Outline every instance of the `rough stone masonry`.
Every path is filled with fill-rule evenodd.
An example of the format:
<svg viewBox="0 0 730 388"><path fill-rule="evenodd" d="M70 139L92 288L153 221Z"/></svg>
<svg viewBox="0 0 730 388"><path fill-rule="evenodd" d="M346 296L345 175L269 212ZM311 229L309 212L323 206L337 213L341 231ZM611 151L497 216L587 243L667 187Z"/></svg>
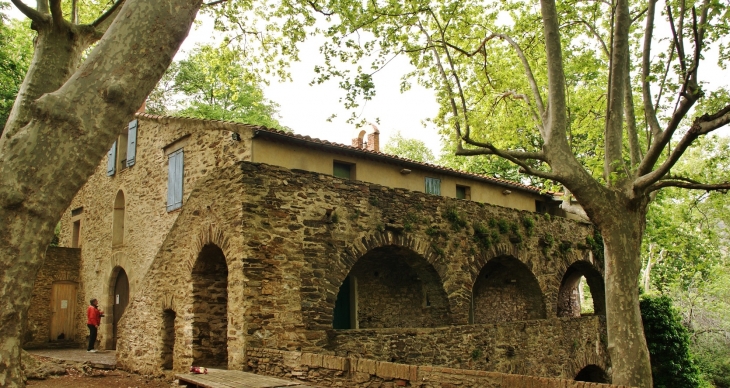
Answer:
<svg viewBox="0 0 730 388"><path fill-rule="evenodd" d="M216 168L198 182L139 285L137 293L120 323L119 363L129 370L156 374L168 369L181 372L195 362L245 370L248 349L271 349L423 365L446 366L487 371L572 379L586 367L608 370L603 313L603 264L593 252L593 229L587 224L484 204L335 178L327 175L245 162L235 166ZM577 298L576 274L586 278L593 294L597 316L581 318ZM349 330L332 327L338 316Z"/></svg>

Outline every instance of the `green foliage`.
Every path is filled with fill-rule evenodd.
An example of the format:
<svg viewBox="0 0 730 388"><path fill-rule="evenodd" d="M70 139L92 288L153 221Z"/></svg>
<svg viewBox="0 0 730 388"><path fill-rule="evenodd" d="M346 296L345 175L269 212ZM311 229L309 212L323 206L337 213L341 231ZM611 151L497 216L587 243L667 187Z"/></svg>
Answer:
<svg viewBox="0 0 730 388"><path fill-rule="evenodd" d="M277 118L279 105L265 98L263 91L256 79L244 66L240 58L240 52L230 49L225 43L218 47L207 45L198 46L188 58L172 64L148 99L148 111L151 113L231 121L288 130L282 127Z"/></svg>
<svg viewBox="0 0 730 388"><path fill-rule="evenodd" d="M498 219L496 222L498 229L501 234L505 234L506 233L510 230L510 226L508 222L506 220L502 219Z"/></svg>
<svg viewBox="0 0 730 388"><path fill-rule="evenodd" d="M551 233L546 233L543 238L543 241L546 247L552 247L554 243L554 238Z"/></svg>
<svg viewBox="0 0 730 388"><path fill-rule="evenodd" d="M640 304L641 314L652 366L652 372L655 388L691 388L700 387L702 381L698 368L693 362L689 348L690 342L687 330L681 323L678 313L673 307L671 299L665 296L656 297L642 296Z"/></svg>
<svg viewBox="0 0 730 388"><path fill-rule="evenodd" d="M527 236L529 237L533 236L535 223L533 217L530 215L526 215L522 217L522 223L525 228Z"/></svg>
<svg viewBox="0 0 730 388"><path fill-rule="evenodd" d="M444 217L451 223L453 229L456 231L460 230L466 226L467 224L466 220L463 219L456 208L457 207L448 207L444 213Z"/></svg>
<svg viewBox="0 0 730 388"><path fill-rule="evenodd" d="M35 34L30 28L29 21L8 20L3 12L7 7L7 3L0 2L0 135L2 132L15 99L32 59L33 49L32 41Z"/></svg>
<svg viewBox="0 0 730 388"><path fill-rule="evenodd" d="M471 353L471 360L475 362L481 359L483 354L481 349L477 348L475 348Z"/></svg>
<svg viewBox="0 0 730 388"><path fill-rule="evenodd" d="M485 249L489 248L492 244L490 237L490 233L489 229L482 225L481 223L476 222L473 224L474 234L474 239L481 247Z"/></svg>
<svg viewBox="0 0 730 388"><path fill-rule="evenodd" d="M416 139L405 138L399 131L390 137L388 141L383 148L383 152L405 158L421 162L430 163L434 163L435 159L432 152L423 141Z"/></svg>
<svg viewBox="0 0 730 388"><path fill-rule="evenodd" d="M603 239L598 229L594 228L593 236L586 236L586 243L591 250L595 258L602 261L604 260L604 246Z"/></svg>

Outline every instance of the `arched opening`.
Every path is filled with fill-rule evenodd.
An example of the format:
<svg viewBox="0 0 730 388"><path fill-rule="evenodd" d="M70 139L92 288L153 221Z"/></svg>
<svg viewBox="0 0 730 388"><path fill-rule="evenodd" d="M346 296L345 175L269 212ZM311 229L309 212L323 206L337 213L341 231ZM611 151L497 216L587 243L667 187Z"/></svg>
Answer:
<svg viewBox="0 0 730 388"><path fill-rule="evenodd" d="M583 261L579 261L572 264L566 271L562 280L558 295L557 312L557 317L579 317L582 315L605 315L605 290L602 276L590 263Z"/></svg>
<svg viewBox="0 0 730 388"><path fill-rule="evenodd" d="M112 349L116 349L116 346L118 338L118 329L119 323L125 311L129 301L129 283L127 274L123 268L118 268L114 284L112 296L113 297L112 304Z"/></svg>
<svg viewBox="0 0 730 388"><path fill-rule="evenodd" d="M193 339L192 343L193 359L193 365L211 367L227 367L228 362L227 341L227 333L228 269L223 251L217 246L213 244L207 244L202 249L192 269L193 303Z"/></svg>
<svg viewBox="0 0 730 388"><path fill-rule="evenodd" d="M607 375L600 366L592 365L588 365L579 372L575 378L575 381L589 382L598 383L610 383Z"/></svg>
<svg viewBox="0 0 730 388"><path fill-rule="evenodd" d="M450 324L450 314L448 300L437 272L423 257L407 248L396 246L387 246L374 249L361 257L353 267L340 288L334 310L333 327L337 329L358 328L427 327L443 326Z"/></svg>
<svg viewBox="0 0 730 388"><path fill-rule="evenodd" d="M484 324L539 319L546 319L545 305L540 287L533 273L521 262L515 258L507 256L502 256L490 260L481 270L473 286L471 313L471 321L476 324Z"/></svg>
<svg viewBox="0 0 730 388"><path fill-rule="evenodd" d="M163 322L161 330L162 346L161 358L162 364L162 368L165 370L169 370L173 369L174 353L174 348L176 335L175 328L176 312L172 310L168 309L163 312Z"/></svg>
<svg viewBox="0 0 730 388"><path fill-rule="evenodd" d="M117 194L114 202L113 219L112 242L112 246L119 246L123 245L124 241L124 230L125 208L125 198L123 192L120 190Z"/></svg>

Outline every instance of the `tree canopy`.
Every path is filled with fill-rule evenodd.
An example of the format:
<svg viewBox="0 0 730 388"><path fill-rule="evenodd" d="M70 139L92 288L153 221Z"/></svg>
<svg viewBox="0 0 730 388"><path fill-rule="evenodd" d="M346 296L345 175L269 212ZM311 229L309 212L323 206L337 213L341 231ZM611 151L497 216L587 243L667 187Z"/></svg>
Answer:
<svg viewBox="0 0 730 388"><path fill-rule="evenodd" d="M32 55L32 41L33 35L27 23L16 20L9 20L3 12L7 9L8 3L0 2L0 134L1 134L21 84L29 66Z"/></svg>
<svg viewBox="0 0 730 388"><path fill-rule="evenodd" d="M405 158L427 163L435 163L435 158L432 152L423 141L404 137L399 131L392 135L383 148L383 152Z"/></svg>
<svg viewBox="0 0 730 388"><path fill-rule="evenodd" d="M225 42L218 47L207 45L198 46L187 58L172 64L151 94L147 104L150 113L233 121L279 129L283 129L277 119L278 113L278 104L265 98L264 93L255 76L245 69L241 53L228 47Z"/></svg>

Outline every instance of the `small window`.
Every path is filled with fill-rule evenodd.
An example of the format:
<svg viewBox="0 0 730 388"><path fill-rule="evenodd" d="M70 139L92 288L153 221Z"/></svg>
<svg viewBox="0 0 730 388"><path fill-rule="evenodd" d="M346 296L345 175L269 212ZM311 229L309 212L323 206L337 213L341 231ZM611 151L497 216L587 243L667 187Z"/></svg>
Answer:
<svg viewBox="0 0 730 388"><path fill-rule="evenodd" d="M427 194L440 195L441 195L440 184L441 186L441 180L436 178L425 177L425 191Z"/></svg>
<svg viewBox="0 0 730 388"><path fill-rule="evenodd" d="M167 208L167 212L180 208L182 204L183 190L184 165L183 162L183 149L181 148L173 152L168 155L168 185Z"/></svg>
<svg viewBox="0 0 730 388"><path fill-rule="evenodd" d="M333 176L340 178L349 180L354 179L354 175L355 165L353 164L334 161L333 164Z"/></svg>
<svg viewBox="0 0 730 388"><path fill-rule="evenodd" d="M73 222L72 239L71 244L71 248L79 248L80 246L80 236L81 222L82 221L78 220Z"/></svg>
<svg viewBox="0 0 730 388"><path fill-rule="evenodd" d="M122 246L124 242L124 232L125 210L125 197L122 191L120 190L117 195L115 199L113 211L112 247Z"/></svg>
<svg viewBox="0 0 730 388"><path fill-rule="evenodd" d="M470 187L457 185L456 188L456 197L457 199L461 199L470 200L471 198L470 191Z"/></svg>

